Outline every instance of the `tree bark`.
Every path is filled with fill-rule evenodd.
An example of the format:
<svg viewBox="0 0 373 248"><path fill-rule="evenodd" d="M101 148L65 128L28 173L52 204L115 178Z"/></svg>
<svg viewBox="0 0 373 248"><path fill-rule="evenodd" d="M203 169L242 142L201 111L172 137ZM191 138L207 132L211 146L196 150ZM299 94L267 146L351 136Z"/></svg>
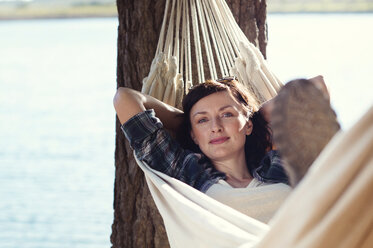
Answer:
<svg viewBox="0 0 373 248"><path fill-rule="evenodd" d="M142 172L136 165L129 145L120 129L120 124L117 118L116 125L115 174L114 197L114 220L112 226L111 242L113 248L136 247L169 247L162 219L156 208L147 186ZM156 49L164 12L165 0L154 1L150 0L117 0L118 16L119 20L118 35L117 80L117 87L124 86L139 90L141 86L142 79L147 76ZM267 42L266 21L266 0L226 0L238 23L251 42L260 48L261 52L265 55Z"/></svg>

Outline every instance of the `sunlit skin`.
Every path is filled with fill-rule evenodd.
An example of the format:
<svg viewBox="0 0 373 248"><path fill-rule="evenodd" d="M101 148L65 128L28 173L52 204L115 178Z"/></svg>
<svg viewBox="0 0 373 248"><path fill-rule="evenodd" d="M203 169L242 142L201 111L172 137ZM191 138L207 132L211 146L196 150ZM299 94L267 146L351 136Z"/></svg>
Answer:
<svg viewBox="0 0 373 248"><path fill-rule="evenodd" d="M238 180L252 179L248 171L246 163L244 147L246 138L246 135L250 135L252 131L252 123L247 117L242 105L235 100L227 90L222 92L214 93L199 100L192 108L190 113L191 127L192 125L191 136L195 143L199 146L201 150L213 163L216 168L221 171L226 173L228 178L234 178Z"/></svg>

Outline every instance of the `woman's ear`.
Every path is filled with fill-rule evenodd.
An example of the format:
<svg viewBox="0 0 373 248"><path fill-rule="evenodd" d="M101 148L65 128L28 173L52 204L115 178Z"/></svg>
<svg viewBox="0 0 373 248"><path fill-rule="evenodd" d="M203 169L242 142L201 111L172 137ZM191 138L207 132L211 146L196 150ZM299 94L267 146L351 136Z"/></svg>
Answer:
<svg viewBox="0 0 373 248"><path fill-rule="evenodd" d="M251 135L251 134L253 130L253 124L251 120L249 119L247 122L247 126L246 135Z"/></svg>
<svg viewBox="0 0 373 248"><path fill-rule="evenodd" d="M190 135L195 144L198 145L198 142L192 129L190 132Z"/></svg>

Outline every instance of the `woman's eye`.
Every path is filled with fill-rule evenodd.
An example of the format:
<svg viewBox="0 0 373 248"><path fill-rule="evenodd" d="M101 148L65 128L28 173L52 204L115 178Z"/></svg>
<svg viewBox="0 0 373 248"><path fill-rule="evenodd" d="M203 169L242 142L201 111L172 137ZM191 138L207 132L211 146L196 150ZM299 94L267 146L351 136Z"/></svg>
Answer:
<svg viewBox="0 0 373 248"><path fill-rule="evenodd" d="M231 117L234 115L232 113L228 112L224 113L223 112L223 117Z"/></svg>
<svg viewBox="0 0 373 248"><path fill-rule="evenodd" d="M198 120L197 123L200 123L198 124L203 123L207 121L207 118L202 118Z"/></svg>

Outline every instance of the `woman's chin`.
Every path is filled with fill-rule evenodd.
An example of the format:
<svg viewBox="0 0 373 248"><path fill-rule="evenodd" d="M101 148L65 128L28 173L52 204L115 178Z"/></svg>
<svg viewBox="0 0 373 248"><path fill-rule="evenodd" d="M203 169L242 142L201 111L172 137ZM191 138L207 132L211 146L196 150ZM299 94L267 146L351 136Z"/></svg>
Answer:
<svg viewBox="0 0 373 248"><path fill-rule="evenodd" d="M206 156L210 158L210 160L215 161L225 160L228 159L233 156L232 153L233 152L230 152L225 149L220 149L213 152L210 152L210 154Z"/></svg>

